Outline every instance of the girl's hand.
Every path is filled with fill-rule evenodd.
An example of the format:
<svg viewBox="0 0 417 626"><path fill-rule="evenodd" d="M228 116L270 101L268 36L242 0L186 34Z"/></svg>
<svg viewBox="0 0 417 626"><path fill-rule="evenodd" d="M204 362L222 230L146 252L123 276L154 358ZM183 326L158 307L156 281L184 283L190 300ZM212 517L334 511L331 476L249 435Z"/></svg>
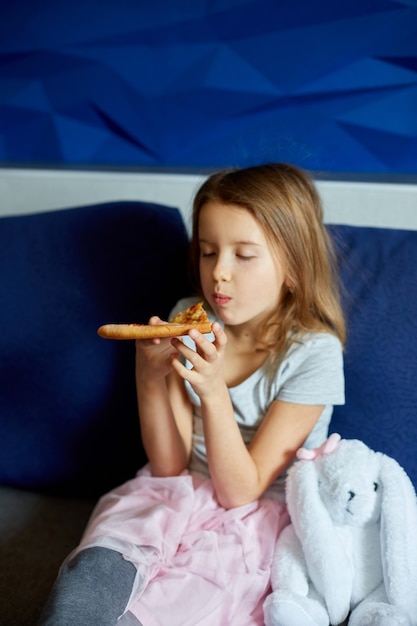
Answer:
<svg viewBox="0 0 417 626"><path fill-rule="evenodd" d="M196 351L188 347L178 338L171 339L171 343L177 353L186 358L192 365L192 369L186 368L178 358L172 357L172 366L182 379L189 382L198 396L205 399L218 391L219 387L225 387L223 364L224 362L224 352L227 341L227 337L223 329L218 322L213 324L212 330L215 336L214 342L210 342L204 335L194 329L189 332L189 336L194 340L196 347Z"/></svg>
<svg viewBox="0 0 417 626"><path fill-rule="evenodd" d="M171 342L170 338L156 338L152 339L139 339L135 341L136 351L136 370L140 372L141 377L156 377L165 378L172 370L172 357L177 353ZM166 323L157 316L154 316L149 319L148 325L160 325Z"/></svg>

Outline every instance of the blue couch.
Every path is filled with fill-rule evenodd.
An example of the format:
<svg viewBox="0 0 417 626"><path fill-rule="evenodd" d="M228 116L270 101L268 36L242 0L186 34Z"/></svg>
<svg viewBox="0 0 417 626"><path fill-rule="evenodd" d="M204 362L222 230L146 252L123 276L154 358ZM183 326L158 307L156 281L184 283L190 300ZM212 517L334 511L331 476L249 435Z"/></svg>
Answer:
<svg viewBox="0 0 417 626"><path fill-rule="evenodd" d="M36 622L63 558L76 545L97 497L132 476L146 461L139 434L134 379L134 343L106 341L96 336L97 327L106 322L146 321L155 312L165 317L175 300L190 291L187 276L187 234L179 212L173 208L138 202L118 202L0 219L0 281L2 300L0 311L0 563L0 623L30 626ZM332 225L330 229L336 243L344 286L344 303L349 320L346 354L346 406L335 408L332 431L365 441L369 445L398 459L417 487L417 455L414 448L417 432L417 232Z"/></svg>

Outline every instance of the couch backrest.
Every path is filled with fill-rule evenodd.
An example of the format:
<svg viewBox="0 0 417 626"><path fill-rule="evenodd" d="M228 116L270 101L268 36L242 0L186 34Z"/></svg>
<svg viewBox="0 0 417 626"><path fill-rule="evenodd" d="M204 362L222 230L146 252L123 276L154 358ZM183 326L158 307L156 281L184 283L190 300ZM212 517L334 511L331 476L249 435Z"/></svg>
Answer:
<svg viewBox="0 0 417 626"><path fill-rule="evenodd" d="M178 298L190 293L187 278L188 238L179 211L163 206L137 202L120 202L0 219L0 442L0 484L95 496L131 477L146 460L140 441L134 382L134 342L115 342L99 338L95 332L101 323L145 321L154 313L165 317ZM348 340L345 353L346 405L335 409L331 430L347 438L363 439L368 445L397 459L417 486L417 455L414 450L417 431L417 232L333 225L330 230L337 244L345 290L344 301L348 319Z"/></svg>
<svg viewBox="0 0 417 626"><path fill-rule="evenodd" d="M132 476L146 460L140 443L134 381L134 342L117 342L101 339L96 332L100 324L116 322L146 322L153 313L165 317L178 298L188 294L186 264L188 240L180 214L175 208L137 202L119 202L38 214L0 219L0 283L1 295L0 318L0 484L89 495L96 495Z"/></svg>
<svg viewBox="0 0 417 626"><path fill-rule="evenodd" d="M417 454L416 450L417 432L417 231L411 231L345 226L337 226L330 229L336 241L341 264L341 273L345 288L344 299L348 322L348 339L345 356L346 394L346 406L335 408L331 429L344 437L361 439L372 448L392 456L403 466L417 488Z"/></svg>

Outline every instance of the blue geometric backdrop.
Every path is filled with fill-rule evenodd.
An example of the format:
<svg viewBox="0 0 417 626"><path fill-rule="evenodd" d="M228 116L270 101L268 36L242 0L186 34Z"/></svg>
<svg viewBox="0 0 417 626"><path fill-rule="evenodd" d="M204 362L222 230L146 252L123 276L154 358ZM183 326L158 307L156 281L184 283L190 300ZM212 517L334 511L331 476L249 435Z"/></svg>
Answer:
<svg viewBox="0 0 417 626"><path fill-rule="evenodd" d="M271 160L288 160L315 171L338 172L417 173L417 0L144 0L17 0L1 3L0 24L0 161L7 164L209 168Z"/></svg>

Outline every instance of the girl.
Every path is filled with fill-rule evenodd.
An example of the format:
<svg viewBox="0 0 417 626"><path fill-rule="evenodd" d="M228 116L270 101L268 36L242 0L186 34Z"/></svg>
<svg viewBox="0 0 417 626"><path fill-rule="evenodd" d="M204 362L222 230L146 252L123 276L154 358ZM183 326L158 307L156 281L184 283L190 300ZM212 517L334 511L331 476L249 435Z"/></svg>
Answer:
<svg viewBox="0 0 417 626"><path fill-rule="evenodd" d="M164 626L263 625L262 603L269 590L270 565L277 535L288 521L284 501L284 474L300 446L317 447L326 439L333 405L344 403L343 348L345 333L335 274L332 248L322 220L322 207L315 187L305 172L287 164L270 164L217 173L205 180L194 201L191 258L199 298L203 297L213 324L211 337L192 330L187 338L142 340L136 342L136 380L141 432L149 463L133 480L100 499L80 545L64 564L40 624L59 626L81 625ZM195 299L180 300L173 313L188 307ZM152 317L149 324L163 323L158 317Z"/></svg>

